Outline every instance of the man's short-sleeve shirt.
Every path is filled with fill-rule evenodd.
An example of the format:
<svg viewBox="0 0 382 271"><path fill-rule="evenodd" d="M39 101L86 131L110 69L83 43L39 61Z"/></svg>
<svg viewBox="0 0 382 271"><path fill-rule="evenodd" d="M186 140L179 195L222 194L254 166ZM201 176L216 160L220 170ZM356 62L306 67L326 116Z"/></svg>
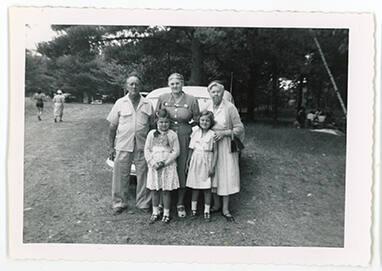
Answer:
<svg viewBox="0 0 382 271"><path fill-rule="evenodd" d="M150 129L150 124L154 116L154 110L150 101L142 96L136 110L135 110L129 97L127 95L117 100L107 118L110 123L117 126L117 129L115 141L115 150L122 151L133 152L135 143L137 150L143 150L144 148L146 137Z"/></svg>

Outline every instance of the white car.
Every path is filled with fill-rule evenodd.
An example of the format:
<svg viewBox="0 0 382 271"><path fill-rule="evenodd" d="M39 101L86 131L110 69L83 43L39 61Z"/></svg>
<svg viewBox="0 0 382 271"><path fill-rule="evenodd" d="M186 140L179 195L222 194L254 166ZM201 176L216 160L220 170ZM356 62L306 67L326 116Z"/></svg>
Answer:
<svg viewBox="0 0 382 271"><path fill-rule="evenodd" d="M199 105L200 112L206 109L209 101L211 100L211 98L207 89L207 87L199 86L184 86L183 91L187 94L191 95L197 98ZM159 96L165 93L170 93L172 90L168 87L164 87L153 90L147 94L146 98L150 100L155 110L158 100ZM231 93L225 90L224 94L224 98L230 101L231 102L233 102L233 99ZM131 171L130 175L136 175L136 171L135 166L133 163L131 167Z"/></svg>
<svg viewBox="0 0 382 271"><path fill-rule="evenodd" d="M197 86L184 86L183 89L184 92L197 98L199 105L200 111L206 109L208 101L211 100L211 99L208 92L207 87ZM164 88L159 88L154 90L149 93L146 97L148 99L152 102L153 107L156 108L157 103L159 96L165 93L170 93L171 89L168 87L162 87Z"/></svg>

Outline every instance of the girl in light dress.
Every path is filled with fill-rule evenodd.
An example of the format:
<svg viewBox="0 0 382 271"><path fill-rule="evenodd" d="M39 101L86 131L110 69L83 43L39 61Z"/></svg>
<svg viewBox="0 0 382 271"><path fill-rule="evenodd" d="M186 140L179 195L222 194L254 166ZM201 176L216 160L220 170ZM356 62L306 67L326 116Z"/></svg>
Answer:
<svg viewBox="0 0 382 271"><path fill-rule="evenodd" d="M210 129L214 124L214 114L210 111L203 111L199 118L198 127L195 127L191 135L191 138L189 146L188 165L188 173L186 186L192 188L191 214L194 218L197 214L197 202L200 190L204 192L204 217L206 221L210 221L211 186L212 188L211 177L214 175L217 158L217 150L216 144L214 141L214 132Z"/></svg>
<svg viewBox="0 0 382 271"><path fill-rule="evenodd" d="M144 154L148 165L147 188L151 190L152 198L152 204L153 210L150 219L150 223L160 220L161 214L159 206L160 192L162 191L164 207L162 221L166 223L170 223L171 191L179 188L179 180L177 172L177 168L176 159L179 155L180 151L179 143L177 135L174 131L170 130L170 120L166 109L160 109L157 114L157 129L149 132L145 143Z"/></svg>

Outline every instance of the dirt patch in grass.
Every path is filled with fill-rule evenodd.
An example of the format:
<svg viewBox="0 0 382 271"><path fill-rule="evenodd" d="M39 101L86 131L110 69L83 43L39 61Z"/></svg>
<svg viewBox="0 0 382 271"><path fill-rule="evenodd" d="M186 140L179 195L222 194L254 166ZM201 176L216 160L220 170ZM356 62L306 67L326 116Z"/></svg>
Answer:
<svg viewBox="0 0 382 271"><path fill-rule="evenodd" d="M47 102L42 122L37 120L33 102L26 100L24 180L24 243L88 243L111 244L190 245L233 246L309 246L342 247L344 242L345 167L345 137L317 133L313 133L308 130L284 127L279 128L253 123L246 123L246 147L241 158L241 192L232 197L232 212L235 216L237 223L227 223L220 214L213 215L210 223L205 222L202 217L181 219L175 218L167 226L159 222L152 225L148 224L150 214L143 213L133 208L133 215L126 212L114 217L111 211L111 179L112 173L105 163L107 146L107 132L108 124L105 119L112 105L108 104L100 105L65 104L64 123L53 123L52 104ZM134 206L134 185L132 185L130 206Z"/></svg>

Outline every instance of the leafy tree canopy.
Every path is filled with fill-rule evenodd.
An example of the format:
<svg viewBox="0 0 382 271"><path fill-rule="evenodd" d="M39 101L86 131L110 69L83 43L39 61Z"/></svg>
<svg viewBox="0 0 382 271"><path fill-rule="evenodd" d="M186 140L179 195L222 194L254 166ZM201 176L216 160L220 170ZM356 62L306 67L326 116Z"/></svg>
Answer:
<svg viewBox="0 0 382 271"><path fill-rule="evenodd" d="M278 115L276 108L286 106L293 96L300 95L302 86L308 88L311 106L329 106L338 109L338 104L332 90L329 78L322 64L321 57L312 39L312 35L317 36L342 95L346 103L347 95L348 29L315 29L312 33L309 29L277 28L180 27L156 26L108 26L86 25L52 25L52 29L58 34L52 41L39 43L37 50L39 56L26 52L27 62L26 91L29 92L38 87L41 80L49 83L44 86L63 88L67 92L90 96L100 93L106 93L118 96L122 96L126 74L132 71L138 71L144 79L144 87L146 91L167 85L167 76L173 72L180 72L186 77L186 84L197 85L207 85L209 81L216 79L224 81L227 89L233 86L233 94L240 107L246 107L252 113L257 107L267 106ZM281 86L286 82L292 82L286 91Z"/></svg>

